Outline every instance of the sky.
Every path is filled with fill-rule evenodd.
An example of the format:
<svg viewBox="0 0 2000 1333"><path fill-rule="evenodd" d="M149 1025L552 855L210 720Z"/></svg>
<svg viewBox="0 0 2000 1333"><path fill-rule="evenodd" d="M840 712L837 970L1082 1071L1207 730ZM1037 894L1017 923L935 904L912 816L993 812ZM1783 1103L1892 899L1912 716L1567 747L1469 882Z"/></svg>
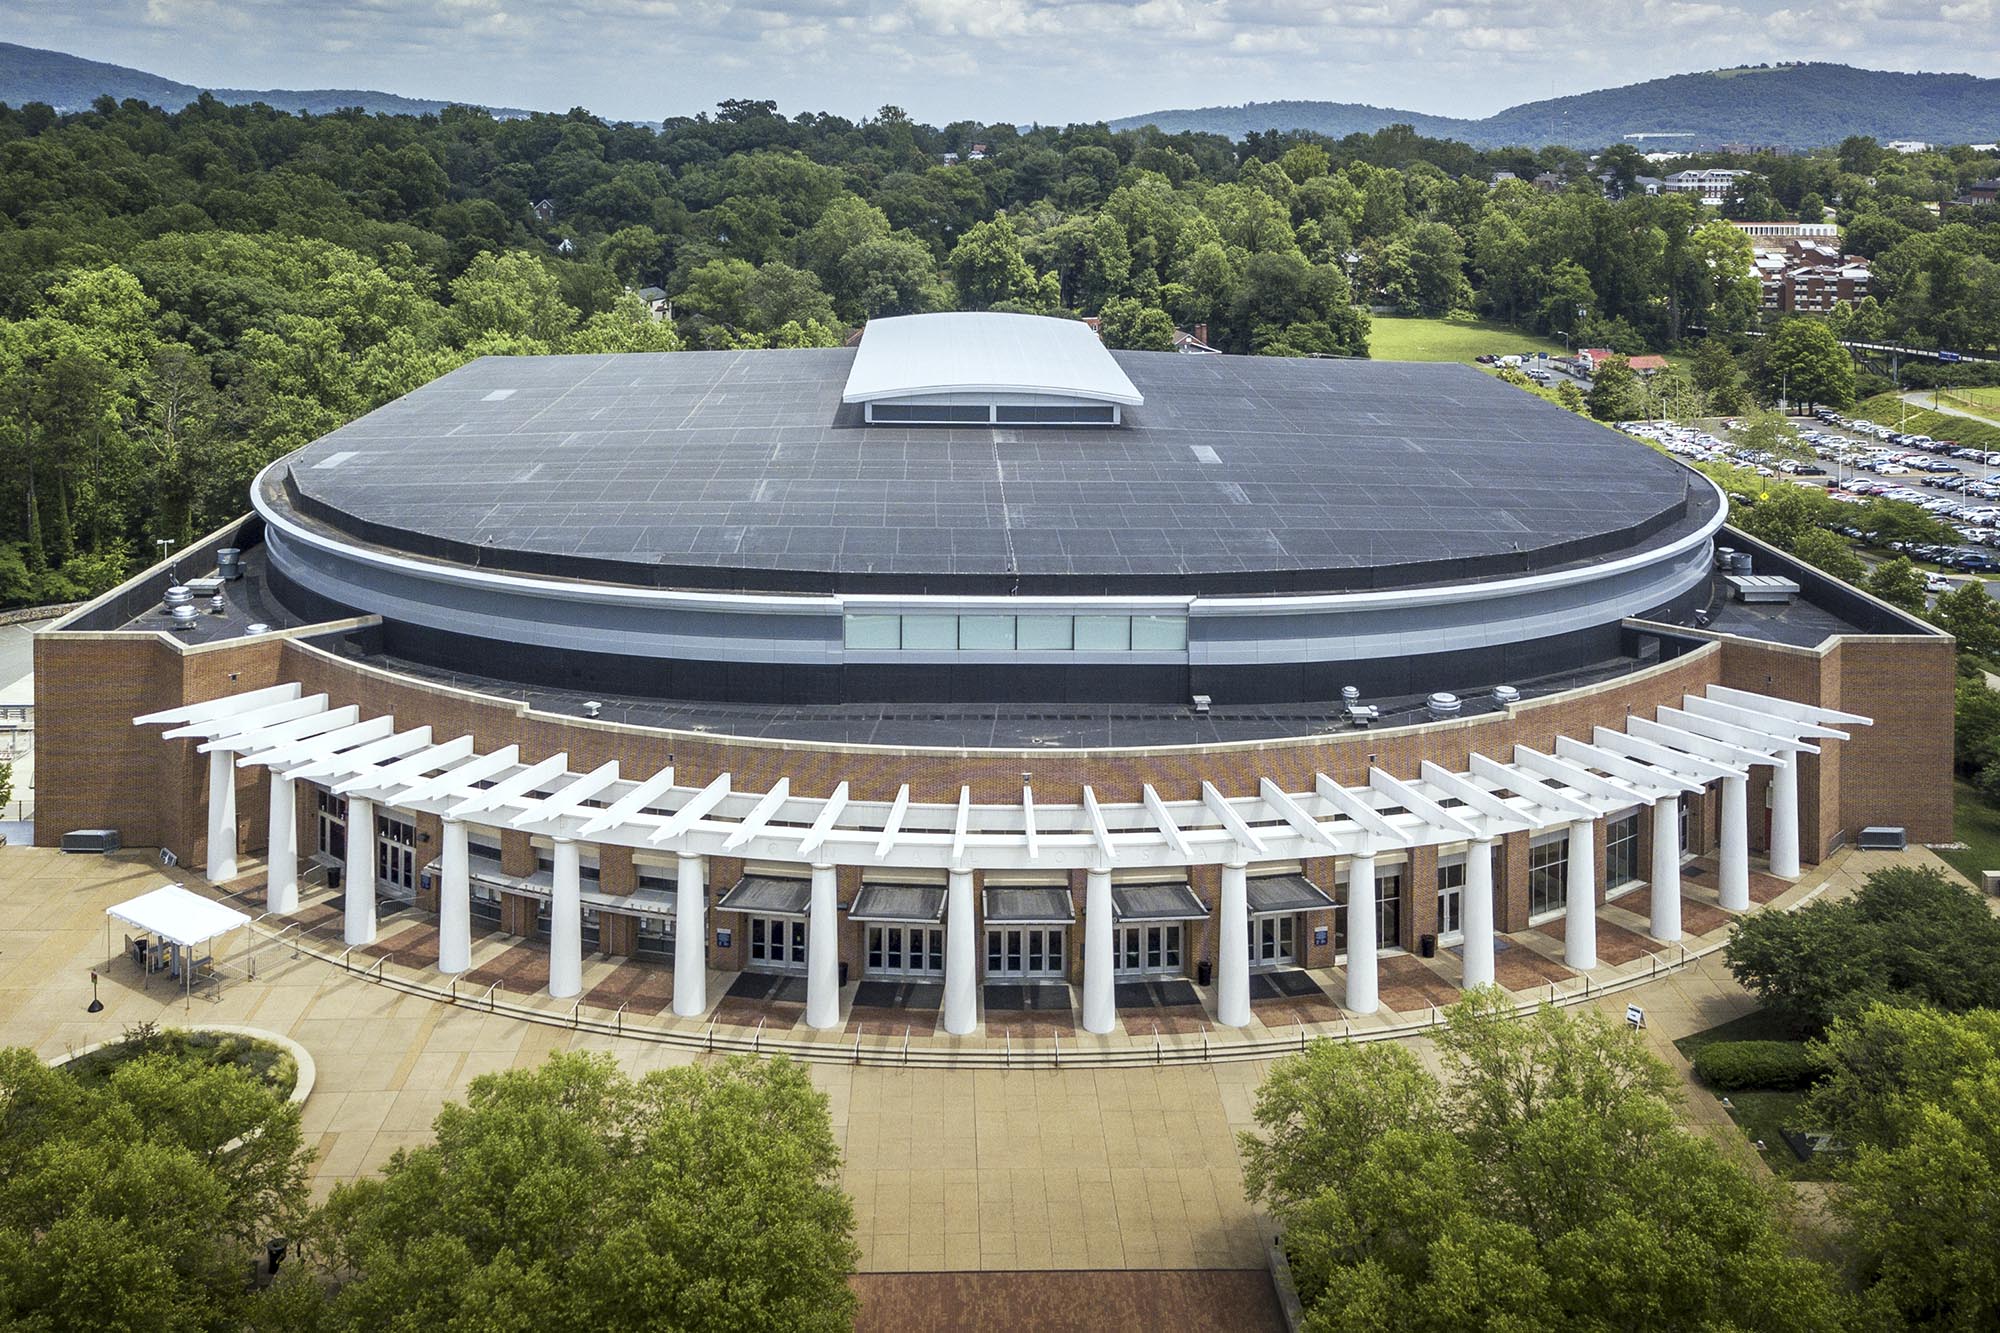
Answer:
<svg viewBox="0 0 2000 1333"><path fill-rule="evenodd" d="M608 118L653 120L705 110L727 97L776 99L785 114L811 110L858 117L892 104L933 125L957 120L1068 123L1174 108L1289 99L1356 102L1478 118L1517 103L1702 69L1778 60L1830 60L1879 68L2000 74L2000 0L1642 0L1581 5L1490 0L922 0L69 0L0 0L0 40L70 52L209 87L362 88L428 98L561 111L579 105Z"/></svg>

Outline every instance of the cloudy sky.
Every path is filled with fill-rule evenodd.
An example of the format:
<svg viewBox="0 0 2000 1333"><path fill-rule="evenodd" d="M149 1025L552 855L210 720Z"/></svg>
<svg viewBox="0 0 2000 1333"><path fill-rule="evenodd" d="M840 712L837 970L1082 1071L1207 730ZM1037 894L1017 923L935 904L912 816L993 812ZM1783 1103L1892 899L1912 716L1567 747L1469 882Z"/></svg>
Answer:
<svg viewBox="0 0 2000 1333"><path fill-rule="evenodd" d="M1822 59L1896 69L2000 74L2000 0L1628 0L1624 3L1530 5L1508 0L970 0L105 0L0 0L0 40L58 49L212 87L362 87L418 96L561 111L578 104L611 118L653 119L705 109L724 97L775 98L787 113L811 109L857 116L893 102L932 124L958 119L1070 122L1166 108L1292 98L1363 102L1442 114L1483 116L1515 103L1680 72L1772 60Z"/></svg>

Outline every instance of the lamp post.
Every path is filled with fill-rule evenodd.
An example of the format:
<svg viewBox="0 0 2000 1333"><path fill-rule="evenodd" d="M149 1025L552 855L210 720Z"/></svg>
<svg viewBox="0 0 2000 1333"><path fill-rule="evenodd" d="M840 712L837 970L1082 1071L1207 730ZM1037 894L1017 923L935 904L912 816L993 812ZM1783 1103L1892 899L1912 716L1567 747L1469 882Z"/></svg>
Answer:
<svg viewBox="0 0 2000 1333"><path fill-rule="evenodd" d="M172 539L161 538L163 539L155 539L155 545L160 550L159 561L164 564L168 559L172 550L177 543Z"/></svg>

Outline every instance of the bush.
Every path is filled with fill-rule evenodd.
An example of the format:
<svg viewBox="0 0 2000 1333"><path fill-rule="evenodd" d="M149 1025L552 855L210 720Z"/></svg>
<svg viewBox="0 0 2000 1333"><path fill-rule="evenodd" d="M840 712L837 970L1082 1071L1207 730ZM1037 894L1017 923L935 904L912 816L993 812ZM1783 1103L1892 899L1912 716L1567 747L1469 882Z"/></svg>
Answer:
<svg viewBox="0 0 2000 1333"><path fill-rule="evenodd" d="M1809 1087L1822 1071L1802 1042L1767 1040L1715 1042L1701 1049L1692 1060L1696 1075L1709 1087L1724 1091L1750 1089L1791 1090Z"/></svg>

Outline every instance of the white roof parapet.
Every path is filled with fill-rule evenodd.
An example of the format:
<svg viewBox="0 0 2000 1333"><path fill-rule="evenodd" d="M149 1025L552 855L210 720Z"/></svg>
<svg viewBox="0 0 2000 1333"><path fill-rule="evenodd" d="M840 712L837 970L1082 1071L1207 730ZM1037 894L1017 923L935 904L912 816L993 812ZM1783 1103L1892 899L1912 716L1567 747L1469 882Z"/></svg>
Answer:
<svg viewBox="0 0 2000 1333"><path fill-rule="evenodd" d="M199 703L183 705L134 718L134 726L161 725L184 725L246 714L264 705L298 698L303 692L302 686L294 681Z"/></svg>
<svg viewBox="0 0 2000 1333"><path fill-rule="evenodd" d="M1687 753L1715 760L1743 769L1756 765L1770 765L1776 761L1769 751L1750 748L1633 715L1626 720L1627 734L1637 739L1654 742Z"/></svg>
<svg viewBox="0 0 2000 1333"><path fill-rule="evenodd" d="M534 823L553 821L574 811L590 798L600 794L619 780L619 764L613 759L584 775L568 782L539 801L529 805L514 816L510 822L516 829Z"/></svg>
<svg viewBox="0 0 2000 1333"><path fill-rule="evenodd" d="M371 770L373 765L385 760L399 759L431 744L432 735L430 726L421 726L406 732L395 733L346 751L302 763L287 770L287 775L293 779L340 778Z"/></svg>
<svg viewBox="0 0 2000 1333"><path fill-rule="evenodd" d="M1872 726L1872 718L1823 706L1807 704L1772 696L1767 696L1712 683L1705 688L1706 697L1717 702L1798 722Z"/></svg>
<svg viewBox="0 0 2000 1333"><path fill-rule="evenodd" d="M1513 792L1530 806L1530 825L1538 830L1582 818L1595 818L1599 811L1590 801L1568 791L1551 788L1541 775L1514 765L1504 764L1476 751L1469 755L1469 768L1473 777L1495 783L1497 787Z"/></svg>
<svg viewBox="0 0 2000 1333"><path fill-rule="evenodd" d="M353 704L335 709L320 711L282 723L261 728L253 735L235 735L221 737L198 746L201 754L224 749L241 755L254 749L267 749L276 745L320 735L351 725L359 719L359 708Z"/></svg>
<svg viewBox="0 0 2000 1333"><path fill-rule="evenodd" d="M1556 821L1542 814L1544 807L1537 807L1533 812L1524 812L1507 803L1504 799L1462 776L1427 760L1421 763L1422 780L1445 797L1458 800L1475 813L1481 823L1475 826L1478 837L1491 838L1509 832L1538 829ZM1478 761L1486 757L1474 754L1471 759Z"/></svg>
<svg viewBox="0 0 2000 1333"><path fill-rule="evenodd" d="M578 829L577 837L584 837L607 828L616 827L645 809L672 789L675 775L674 766L668 765L636 785L603 810L596 813Z"/></svg>
<svg viewBox="0 0 2000 1333"><path fill-rule="evenodd" d="M1268 778L1260 778L1260 795L1268 807L1282 818L1291 828L1309 841L1336 853L1342 850L1334 837L1296 801Z"/></svg>
<svg viewBox="0 0 2000 1333"><path fill-rule="evenodd" d="M373 791L387 793L466 758L473 754L473 736L465 735L436 746L429 747L389 765L371 768L332 786L334 794L347 794L357 791Z"/></svg>
<svg viewBox="0 0 2000 1333"><path fill-rule="evenodd" d="M1637 760L1567 736L1556 737L1556 758L1587 767L1643 787L1652 786L1657 795L1690 794L1701 790L1703 784L1682 777L1670 770L1642 763Z"/></svg>
<svg viewBox="0 0 2000 1333"><path fill-rule="evenodd" d="M1156 827L1167 844L1182 856L1192 859L1193 854L1182 831L1151 784L1145 784L1143 794L1145 807L1150 814Z"/></svg>
<svg viewBox="0 0 2000 1333"><path fill-rule="evenodd" d="M282 769L314 759L322 759L390 735L394 730L394 716L381 715L303 739L282 743L267 750L248 751L236 761L239 768L258 766L275 769Z"/></svg>
<svg viewBox="0 0 2000 1333"><path fill-rule="evenodd" d="M698 792L692 794L687 802L650 834L650 841L657 844L683 835L731 793L731 773L725 770Z"/></svg>
<svg viewBox="0 0 2000 1333"><path fill-rule="evenodd" d="M1233 805L1211 782L1204 780L1201 786L1203 804L1217 819L1230 836L1243 851L1260 855L1268 854L1268 847L1263 837L1247 823Z"/></svg>
<svg viewBox="0 0 2000 1333"><path fill-rule="evenodd" d="M1819 747L1803 740L1792 739L1664 705L1656 709L1656 715L1662 724L1670 725L1693 734L1756 750L1763 754L1765 762L1776 762L1779 755L1795 752L1819 754Z"/></svg>
<svg viewBox="0 0 2000 1333"><path fill-rule="evenodd" d="M324 693L287 700L272 702L249 713L192 723L164 732L164 740L198 736L212 740L223 736L233 741L245 740L264 728L322 713L328 697ZM216 748L238 749L241 745L225 744Z"/></svg>
<svg viewBox="0 0 2000 1333"><path fill-rule="evenodd" d="M477 790L476 784L516 766L518 762L518 745L510 744L497 751L474 758L435 777L417 781L395 798L415 803L431 801L450 795L453 800Z"/></svg>
<svg viewBox="0 0 2000 1333"><path fill-rule="evenodd" d="M1847 733L1807 721L1794 719L1704 697L1690 695L1683 698L1683 705L1688 712L1745 727L1800 739L1808 737L1843 740L1848 738Z"/></svg>
<svg viewBox="0 0 2000 1333"><path fill-rule="evenodd" d="M1371 768L1369 772L1370 787L1429 824L1432 831L1450 840L1475 836L1475 830L1470 822L1450 812L1407 784L1378 768Z"/></svg>
<svg viewBox="0 0 2000 1333"><path fill-rule="evenodd" d="M1722 763L1672 747L1601 726L1594 729L1593 743L1598 748L1659 767L1698 784L1733 776L1745 776L1745 765Z"/></svg>

